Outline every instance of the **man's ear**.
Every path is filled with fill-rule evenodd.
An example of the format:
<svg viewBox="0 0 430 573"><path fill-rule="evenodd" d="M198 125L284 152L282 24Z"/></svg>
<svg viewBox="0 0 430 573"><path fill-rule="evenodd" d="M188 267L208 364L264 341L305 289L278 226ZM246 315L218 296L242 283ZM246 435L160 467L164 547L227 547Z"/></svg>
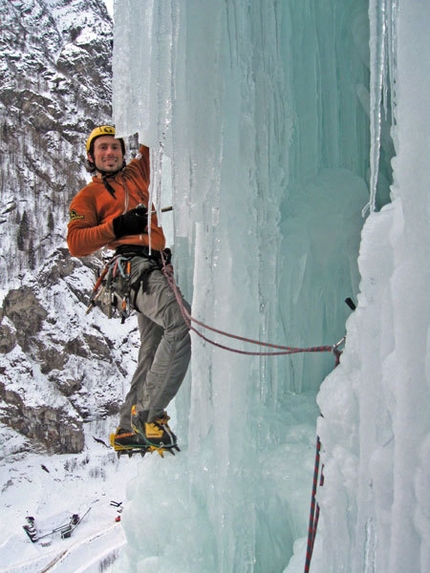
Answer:
<svg viewBox="0 0 430 573"><path fill-rule="evenodd" d="M87 152L87 160L92 163L94 163L94 159L91 153L89 152Z"/></svg>

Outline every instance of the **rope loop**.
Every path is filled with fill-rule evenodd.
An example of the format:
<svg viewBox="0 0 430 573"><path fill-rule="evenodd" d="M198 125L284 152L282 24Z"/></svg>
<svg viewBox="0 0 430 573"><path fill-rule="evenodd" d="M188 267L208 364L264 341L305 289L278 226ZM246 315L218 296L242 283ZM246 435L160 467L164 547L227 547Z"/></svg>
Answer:
<svg viewBox="0 0 430 573"><path fill-rule="evenodd" d="M276 356L303 353L315 353L328 352L333 353L337 364L341 353L339 347L344 340L344 338L336 344L330 346L326 345L320 346L300 348L301 347L292 347L264 342L236 335L210 326L194 318L184 306L181 295L174 279L173 267L169 263L167 266L163 253L161 252L162 265L161 269L178 302L183 318L190 330L195 333L204 341L214 346L227 351L244 355L253 356ZM209 338L194 326L194 324L200 327L225 337L240 341L249 344L271 349L266 351L250 351L237 349L217 342Z"/></svg>
<svg viewBox="0 0 430 573"><path fill-rule="evenodd" d="M179 304L184 320L189 328L205 341L217 347L228 351L245 355L260 356L266 356L285 355L301 353L332 352L335 358L335 367L339 364L340 357L342 353L340 349L345 342L345 336L332 346L321 346L301 348L284 346L255 340L230 333L214 328L194 318L184 306L181 295L174 279L173 266L166 265L165 256L161 252L162 266L162 271ZM316 499L318 486L322 487L324 483L323 466L320 468L320 458L321 444L319 436L317 436L311 503L308 532L307 546L304 573L309 573L320 513L320 507ZM197 325L204 329L229 338L266 348L275 349L268 351L244 351L227 346L210 339L192 325Z"/></svg>

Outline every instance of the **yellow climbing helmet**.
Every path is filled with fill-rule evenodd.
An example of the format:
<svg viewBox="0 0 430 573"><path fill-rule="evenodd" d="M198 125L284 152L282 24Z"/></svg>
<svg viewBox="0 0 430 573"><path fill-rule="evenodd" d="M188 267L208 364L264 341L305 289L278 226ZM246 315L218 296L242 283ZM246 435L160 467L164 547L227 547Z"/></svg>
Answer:
<svg viewBox="0 0 430 573"><path fill-rule="evenodd" d="M101 136L107 135L115 137L115 128L110 125L103 125L95 128L93 130L89 136L86 143L86 149L87 153L92 153L95 139ZM124 143L122 139L120 139L121 145L124 154Z"/></svg>

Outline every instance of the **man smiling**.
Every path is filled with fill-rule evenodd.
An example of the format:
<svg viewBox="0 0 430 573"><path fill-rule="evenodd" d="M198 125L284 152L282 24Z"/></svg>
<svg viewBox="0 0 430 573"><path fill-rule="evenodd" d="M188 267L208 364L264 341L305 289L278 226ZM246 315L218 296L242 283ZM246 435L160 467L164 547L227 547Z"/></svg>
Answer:
<svg viewBox="0 0 430 573"><path fill-rule="evenodd" d="M176 394L185 376L189 364L191 349L189 330L183 318L180 306L165 277L161 271L162 252L165 248L165 237L154 213L149 219L151 234L147 233L150 172L149 149L141 145L138 156L126 165L124 159L125 149L124 140L115 137L115 130L113 126L105 125L94 128L86 143L87 159L87 168L93 175L92 181L79 192L71 202L67 241L71 255L79 257L88 255L103 247L114 250L115 265L125 260L129 270L128 291L120 294L129 299L137 313L141 340L137 368L131 382L131 386L120 412L120 424L111 442L115 449L171 449L176 447L176 438L168 424L169 418L165 409ZM188 303L182 301L186 309L190 309Z"/></svg>
<svg viewBox="0 0 430 573"><path fill-rule="evenodd" d="M123 148L124 144L122 139L115 139L107 135L102 135L95 140L93 146L92 157L98 173L106 172L111 174L120 170L122 167L124 153Z"/></svg>

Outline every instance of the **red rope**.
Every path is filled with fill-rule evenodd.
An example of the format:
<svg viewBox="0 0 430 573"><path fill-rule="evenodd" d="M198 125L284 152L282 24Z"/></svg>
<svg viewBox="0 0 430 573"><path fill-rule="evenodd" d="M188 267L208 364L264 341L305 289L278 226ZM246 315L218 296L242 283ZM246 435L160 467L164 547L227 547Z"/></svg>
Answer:
<svg viewBox="0 0 430 573"><path fill-rule="evenodd" d="M215 346L228 351L246 355L263 356L285 355L299 353L322 352L332 352L335 357L335 366L338 366L341 353L339 346L344 342L344 338L336 344L332 346L322 346L302 348L290 347L262 342L236 335L211 327L200 321L192 317L183 304L182 298L173 276L173 269L170 265L166 266L164 257L162 256L163 266L162 271L174 293L181 310L183 317L189 328L205 341ZM317 437L315 463L314 470L312 492L305 566L304 573L309 573L316 535L320 512L320 507L316 500L316 496L318 485L318 477L320 474L319 487L324 484L323 466L319 472L320 462L320 454L321 444L319 436ZM218 343L208 338L195 328L193 327L192 323L218 334L240 341L269 348L278 349L274 352L254 352L238 350Z"/></svg>
<svg viewBox="0 0 430 573"><path fill-rule="evenodd" d="M316 535L319 518L320 510L319 504L316 501L316 496L318 484L318 480L320 461L320 454L321 444L319 436L317 436L315 461L313 478L311 502L308 532L307 547L304 573L309 573ZM319 485L322 486L324 481L322 468L321 471Z"/></svg>
<svg viewBox="0 0 430 573"><path fill-rule="evenodd" d="M286 346L263 342L226 332L210 326L192 317L183 304L182 298L173 276L173 268L165 263L164 257L162 255L163 264L162 271L175 295L177 301L180 307L182 315L190 330L194 332L205 341L221 349L245 355L260 356L272 356L302 353L331 352L335 355L337 361L340 353L336 346L320 346L303 348ZM276 349L275 351L256 351L254 352L237 349L221 344L209 338L193 326L194 323L203 328L224 336L230 338L258 346Z"/></svg>

